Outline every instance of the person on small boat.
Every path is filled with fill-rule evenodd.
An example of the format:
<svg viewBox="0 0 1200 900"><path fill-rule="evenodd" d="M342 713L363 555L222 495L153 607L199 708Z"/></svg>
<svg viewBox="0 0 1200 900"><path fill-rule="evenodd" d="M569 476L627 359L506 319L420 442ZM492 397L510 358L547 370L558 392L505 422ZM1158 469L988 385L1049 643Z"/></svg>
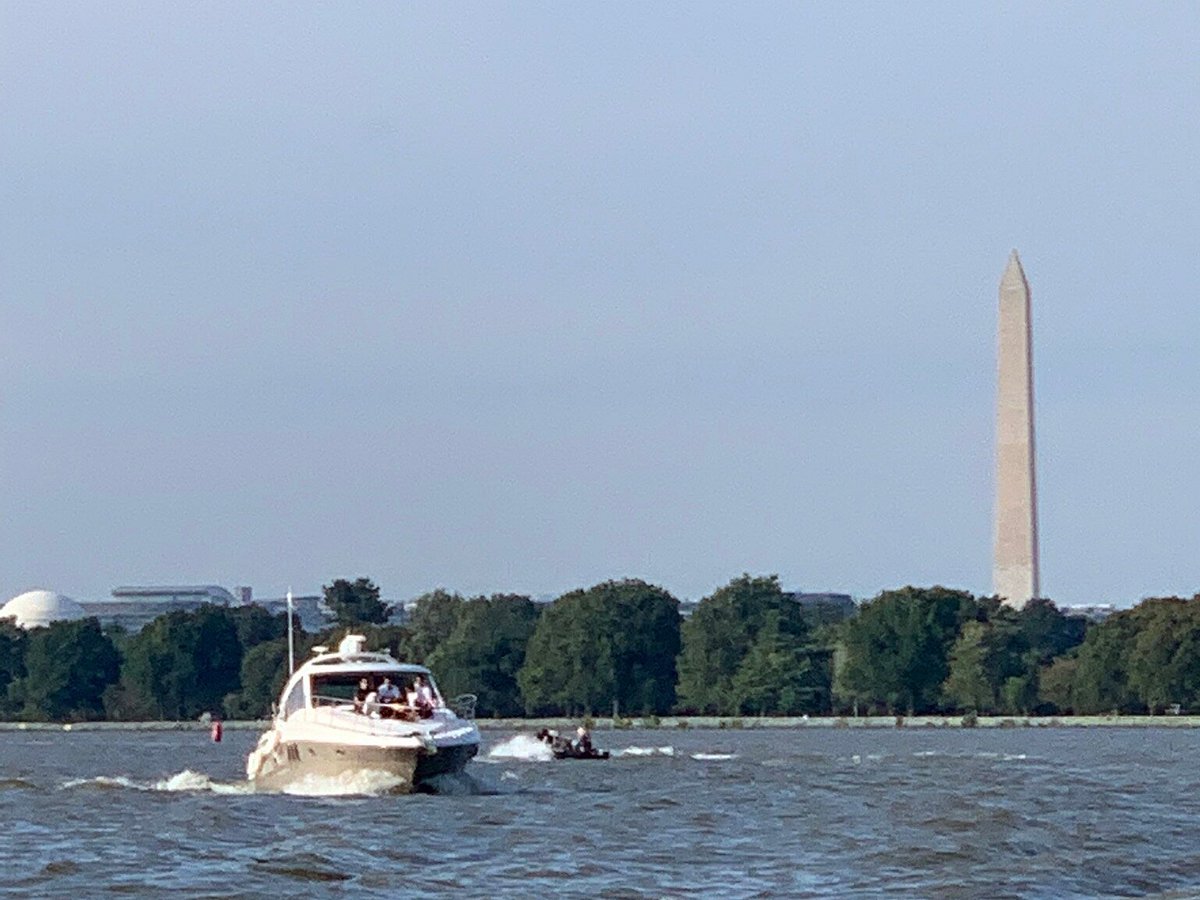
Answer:
<svg viewBox="0 0 1200 900"><path fill-rule="evenodd" d="M565 738L559 735L557 731L543 727L536 735L537 739L549 746L556 755L569 751L571 747L571 742Z"/></svg>
<svg viewBox="0 0 1200 900"><path fill-rule="evenodd" d="M581 726L577 728L577 737L574 743L574 749L583 755L593 755L594 749L589 731L586 727Z"/></svg>

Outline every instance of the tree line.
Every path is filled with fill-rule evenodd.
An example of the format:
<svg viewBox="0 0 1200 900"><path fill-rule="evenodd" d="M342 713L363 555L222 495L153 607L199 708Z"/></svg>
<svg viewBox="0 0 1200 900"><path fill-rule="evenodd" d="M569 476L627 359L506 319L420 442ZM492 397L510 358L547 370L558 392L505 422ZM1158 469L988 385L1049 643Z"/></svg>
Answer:
<svg viewBox="0 0 1200 900"><path fill-rule="evenodd" d="M1151 713L1200 709L1200 598L1150 598L1097 624L1063 614L1052 602L1038 599L1018 611L990 598L940 587L885 590L843 621L797 603L780 588L778 577L746 574L711 593L684 619L677 599L660 587L629 578L572 591L545 605L511 593L469 598L439 589L418 597L404 625L392 625L377 586L367 578L334 580L323 592L337 624L315 635L296 628L298 662L316 645L334 645L349 629L365 634L370 647L431 667L444 694L475 693L480 716L563 715L647 715L1051 714ZM0 717L35 721L193 719L205 713L239 719L268 716L287 675L287 616L255 606L207 606L162 615L135 634L100 626L95 618L24 630L0 620Z"/></svg>

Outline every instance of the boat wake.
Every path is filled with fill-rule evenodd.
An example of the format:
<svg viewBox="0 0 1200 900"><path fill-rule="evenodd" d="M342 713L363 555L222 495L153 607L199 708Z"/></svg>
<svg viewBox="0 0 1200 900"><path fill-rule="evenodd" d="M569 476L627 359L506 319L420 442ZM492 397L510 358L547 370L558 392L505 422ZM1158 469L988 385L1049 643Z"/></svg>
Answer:
<svg viewBox="0 0 1200 900"><path fill-rule="evenodd" d="M690 754L692 760L701 761L728 761L736 758L738 754L732 753L711 753L699 752Z"/></svg>
<svg viewBox="0 0 1200 900"><path fill-rule="evenodd" d="M209 793L229 795L276 794L310 797L373 796L391 793L404 786L404 781L392 773L370 770L341 773L335 776L303 775L278 790L268 790L247 781L226 782L215 780L204 774L190 770L184 770L163 779L142 781L122 776L101 776L68 780L59 787L64 790L131 790L147 792L184 793Z"/></svg>
<svg viewBox="0 0 1200 900"><path fill-rule="evenodd" d="M332 775L321 775L307 773L292 780L276 792L292 796L311 797L375 796L393 793L408 793L408 781L394 773L379 770L361 769ZM271 793L260 789L259 793Z"/></svg>
<svg viewBox="0 0 1200 900"><path fill-rule="evenodd" d="M533 735L525 734L518 734L492 748L481 762L492 761L528 761L537 762L554 761L553 753L550 746Z"/></svg>
<svg viewBox="0 0 1200 900"><path fill-rule="evenodd" d="M483 773L470 773L463 771L437 775L425 780L418 788L419 792L443 796L457 797L470 796L494 796L520 793L522 789L516 785L499 785ZM515 773L504 772L501 776L501 781L515 780ZM514 775L513 779L506 778L510 773Z"/></svg>
<svg viewBox="0 0 1200 900"><path fill-rule="evenodd" d="M646 747L636 746L631 746L611 752L613 757L653 757L657 756L668 757L672 757L676 754L673 746Z"/></svg>
<svg viewBox="0 0 1200 900"><path fill-rule="evenodd" d="M540 762L552 762L555 758L552 749L549 745L530 734L518 734L496 745L479 761L495 763L517 761ZM611 757L616 758L675 757L675 750L673 746L631 746L625 748L611 751ZM697 754L693 758L704 759L722 759L731 757L718 754L713 755Z"/></svg>
<svg viewBox="0 0 1200 900"><path fill-rule="evenodd" d="M142 792L185 793L209 793L227 795L282 795L302 797L369 797L408 792L405 781L393 773L366 769L326 776L307 773L277 789L267 789L248 781L223 782L192 770L184 770L162 779L152 780L139 780L121 776L99 776L67 780L58 786L60 790L103 791L131 790ZM419 792L444 796L471 796L515 793L515 788L491 783L491 779L474 776L465 771L435 776L418 786ZM35 784L10 780L0 786L37 788Z"/></svg>
<svg viewBox="0 0 1200 900"><path fill-rule="evenodd" d="M246 782L226 782L214 781L206 775L190 770L184 770L162 780L141 781L122 776L97 776L90 778L71 779L61 784L59 789L68 790L121 790L125 789L149 792L190 792L195 793L208 792L222 794L244 794L253 793L253 786Z"/></svg>
<svg viewBox="0 0 1200 900"><path fill-rule="evenodd" d="M0 791L15 790L23 790L36 789L37 785L32 782L18 778L0 778Z"/></svg>

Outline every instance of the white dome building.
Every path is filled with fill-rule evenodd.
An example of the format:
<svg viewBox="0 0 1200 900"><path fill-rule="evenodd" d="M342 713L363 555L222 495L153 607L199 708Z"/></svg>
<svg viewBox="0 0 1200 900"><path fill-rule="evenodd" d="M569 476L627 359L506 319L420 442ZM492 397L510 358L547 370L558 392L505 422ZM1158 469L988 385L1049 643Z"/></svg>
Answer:
<svg viewBox="0 0 1200 900"><path fill-rule="evenodd" d="M51 591L38 589L23 593L9 600L0 610L0 619L14 618L16 625L26 629L48 625L52 622L65 620L72 621L83 619L87 616L85 609L76 601Z"/></svg>

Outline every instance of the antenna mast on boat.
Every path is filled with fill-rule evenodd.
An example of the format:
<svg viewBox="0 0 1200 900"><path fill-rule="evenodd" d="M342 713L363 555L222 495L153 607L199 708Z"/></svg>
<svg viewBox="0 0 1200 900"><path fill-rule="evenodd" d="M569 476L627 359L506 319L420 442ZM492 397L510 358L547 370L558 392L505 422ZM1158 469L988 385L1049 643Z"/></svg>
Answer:
<svg viewBox="0 0 1200 900"><path fill-rule="evenodd" d="M293 603L293 594L290 586L287 592L287 610L288 626L287 630L288 642L289 676L293 673L295 668L294 651Z"/></svg>

